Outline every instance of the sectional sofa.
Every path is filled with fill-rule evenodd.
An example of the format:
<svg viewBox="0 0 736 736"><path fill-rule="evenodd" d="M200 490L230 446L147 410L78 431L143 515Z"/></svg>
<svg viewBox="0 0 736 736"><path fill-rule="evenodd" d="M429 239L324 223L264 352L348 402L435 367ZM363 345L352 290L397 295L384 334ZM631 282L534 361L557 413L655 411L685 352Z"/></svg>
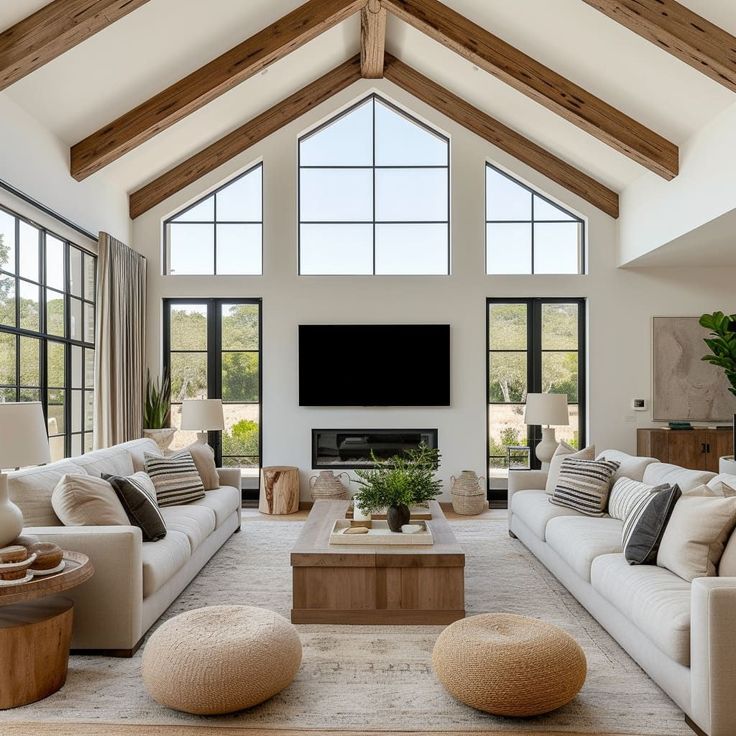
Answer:
<svg viewBox="0 0 736 736"><path fill-rule="evenodd" d="M689 724L709 736L734 736L736 732L736 577L707 577L688 582L659 566L628 566L621 549L622 522L609 517L595 518L550 503L545 489L547 472L534 470L509 472L509 532L520 541L544 564L686 714ZM653 485L676 482L684 492L706 483L718 493L721 479L736 486L736 476L720 476L609 450L598 455L621 463L616 477L624 476ZM724 555L736 556L736 532L727 544Z"/></svg>
<svg viewBox="0 0 736 736"><path fill-rule="evenodd" d="M63 526L53 511L50 495L64 474L87 474L99 477L103 473L129 475L144 468L144 451L160 454L153 440L141 439L54 463L9 474L10 498L22 509L25 525L24 532L57 544L63 548L88 554L96 571L88 582L64 594L75 601L72 649L131 657L148 630L232 534L240 530L241 516L240 470L236 469L218 469L221 487L206 493L205 498L190 504L161 508L167 527L167 536L157 542L143 542L140 529L134 526Z"/></svg>

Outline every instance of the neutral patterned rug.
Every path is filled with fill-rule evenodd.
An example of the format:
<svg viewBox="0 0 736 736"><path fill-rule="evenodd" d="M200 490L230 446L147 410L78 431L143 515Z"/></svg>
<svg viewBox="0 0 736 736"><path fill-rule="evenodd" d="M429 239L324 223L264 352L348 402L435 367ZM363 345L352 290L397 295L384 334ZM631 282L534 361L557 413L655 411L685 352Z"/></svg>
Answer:
<svg viewBox="0 0 736 736"><path fill-rule="evenodd" d="M498 731L511 733L525 729L542 732L599 733L675 736L690 734L681 712L520 542L509 539L504 520L451 521L466 554L466 594L468 615L499 610L542 618L567 630L584 648L590 669L585 687L571 704L552 714L522 721L488 716L456 702L435 679L431 666L431 651L442 626L298 626L304 650L303 665L294 683L277 697L250 710L226 717L199 717L173 712L158 705L146 695L140 676L141 653L129 660L72 656L67 684L61 691L39 703L0 713L0 734L3 722L25 721L232 726L251 728L336 730ZM242 534L234 535L167 612L164 618L201 606L229 603L263 606L289 617L291 590L289 552L304 522L256 520L244 521Z"/></svg>

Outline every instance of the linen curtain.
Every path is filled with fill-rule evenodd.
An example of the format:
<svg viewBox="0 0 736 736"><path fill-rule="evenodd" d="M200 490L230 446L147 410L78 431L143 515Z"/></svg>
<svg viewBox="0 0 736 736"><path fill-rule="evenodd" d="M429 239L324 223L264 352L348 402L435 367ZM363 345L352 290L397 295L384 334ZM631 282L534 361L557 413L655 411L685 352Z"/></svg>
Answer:
<svg viewBox="0 0 736 736"><path fill-rule="evenodd" d="M143 425L144 385L145 366L146 258L102 231L99 236L97 294L95 373L95 418L94 441L96 449L102 448L141 437Z"/></svg>

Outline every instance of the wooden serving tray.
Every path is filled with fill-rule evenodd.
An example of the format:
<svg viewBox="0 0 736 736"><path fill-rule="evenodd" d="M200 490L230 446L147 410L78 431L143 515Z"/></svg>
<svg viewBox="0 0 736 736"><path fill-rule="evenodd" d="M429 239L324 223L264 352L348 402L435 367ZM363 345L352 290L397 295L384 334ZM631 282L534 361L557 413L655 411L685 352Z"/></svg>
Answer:
<svg viewBox="0 0 736 736"><path fill-rule="evenodd" d="M372 525L367 534L343 534L344 530L358 525L347 519L337 519L332 528L329 539L330 544L341 545L411 546L421 546L432 545L434 541L429 524L425 521L415 522L425 527L425 531L412 534L395 533L390 530L386 521L378 520L373 520Z"/></svg>

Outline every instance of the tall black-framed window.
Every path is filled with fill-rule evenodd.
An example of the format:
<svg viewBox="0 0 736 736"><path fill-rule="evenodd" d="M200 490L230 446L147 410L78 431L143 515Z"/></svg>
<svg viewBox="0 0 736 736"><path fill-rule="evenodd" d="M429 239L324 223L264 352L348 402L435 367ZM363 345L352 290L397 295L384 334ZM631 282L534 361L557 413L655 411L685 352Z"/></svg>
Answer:
<svg viewBox="0 0 736 736"><path fill-rule="evenodd" d="M172 393L172 425L178 429L181 423L181 405L184 399L222 398L226 425L223 432L210 432L209 441L215 451L218 466L239 467L248 487L256 487L261 464L262 413L261 398L262 394L261 323L262 303L260 299L224 298L193 299L185 298L170 298L163 301L163 344L164 368L170 372ZM197 433L178 430L171 449L183 448L195 441Z"/></svg>
<svg viewBox="0 0 736 736"><path fill-rule="evenodd" d="M0 207L0 401L40 401L46 418L52 460L79 455L93 448L93 428L96 277L96 256L60 236L7 209Z"/></svg>
<svg viewBox="0 0 736 736"><path fill-rule="evenodd" d="M450 222L449 139L376 94L371 94L299 139L299 275L448 275L450 271Z"/></svg>
<svg viewBox="0 0 736 736"><path fill-rule="evenodd" d="M541 438L541 427L524 425L523 416L527 393L564 393L568 398L570 425L556 428L557 439L579 447L584 446L586 434L586 360L585 337L586 301L581 298L488 298L487 303L487 417L488 477L489 499L504 499L509 468L539 467L534 451Z"/></svg>
<svg viewBox="0 0 736 736"><path fill-rule="evenodd" d="M490 275L509 274L581 274L585 272L585 221L568 210L490 163L486 163L486 273Z"/></svg>
<svg viewBox="0 0 736 736"><path fill-rule="evenodd" d="M164 221L163 226L164 260L164 274L171 275L262 275L263 227L262 200L263 164L258 163Z"/></svg>

